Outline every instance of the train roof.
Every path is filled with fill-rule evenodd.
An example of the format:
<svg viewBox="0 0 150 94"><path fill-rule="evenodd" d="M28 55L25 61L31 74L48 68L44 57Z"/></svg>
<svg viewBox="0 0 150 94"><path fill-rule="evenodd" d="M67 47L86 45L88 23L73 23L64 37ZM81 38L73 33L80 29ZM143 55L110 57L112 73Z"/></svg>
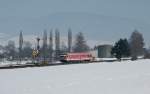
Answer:
<svg viewBox="0 0 150 94"><path fill-rule="evenodd" d="M67 55L89 55L91 53L85 52L80 52L82 53L79 52L77 53L67 53Z"/></svg>

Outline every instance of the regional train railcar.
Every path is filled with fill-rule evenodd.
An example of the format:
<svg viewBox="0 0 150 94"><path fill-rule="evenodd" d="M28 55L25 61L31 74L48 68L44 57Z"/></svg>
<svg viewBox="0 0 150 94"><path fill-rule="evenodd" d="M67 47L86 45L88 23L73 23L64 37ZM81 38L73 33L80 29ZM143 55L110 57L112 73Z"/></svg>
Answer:
<svg viewBox="0 0 150 94"><path fill-rule="evenodd" d="M61 55L61 61L64 62L89 62L93 60L93 57L91 53L68 53L64 55Z"/></svg>

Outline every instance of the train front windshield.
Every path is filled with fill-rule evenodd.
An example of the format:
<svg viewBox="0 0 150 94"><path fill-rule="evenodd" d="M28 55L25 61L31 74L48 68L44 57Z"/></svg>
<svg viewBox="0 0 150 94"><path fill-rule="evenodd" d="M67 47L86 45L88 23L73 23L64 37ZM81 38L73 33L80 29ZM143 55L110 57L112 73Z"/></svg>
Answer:
<svg viewBox="0 0 150 94"><path fill-rule="evenodd" d="M60 55L60 60L65 60L66 55Z"/></svg>

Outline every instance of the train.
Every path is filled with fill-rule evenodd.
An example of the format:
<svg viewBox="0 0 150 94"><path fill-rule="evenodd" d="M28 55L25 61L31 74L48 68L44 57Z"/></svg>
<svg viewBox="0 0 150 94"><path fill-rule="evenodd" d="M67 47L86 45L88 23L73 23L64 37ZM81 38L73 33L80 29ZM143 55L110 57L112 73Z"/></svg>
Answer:
<svg viewBox="0 0 150 94"><path fill-rule="evenodd" d="M89 62L93 61L94 58L91 53L85 52L81 52L83 53L69 53L62 55L60 55L60 61L63 62Z"/></svg>

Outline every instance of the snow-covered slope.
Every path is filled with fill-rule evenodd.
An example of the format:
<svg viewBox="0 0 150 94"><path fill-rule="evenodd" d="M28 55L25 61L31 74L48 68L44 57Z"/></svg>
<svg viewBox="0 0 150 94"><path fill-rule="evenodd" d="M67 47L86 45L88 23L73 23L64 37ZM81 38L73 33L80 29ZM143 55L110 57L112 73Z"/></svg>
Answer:
<svg viewBox="0 0 150 94"><path fill-rule="evenodd" d="M107 63L83 64L66 65L36 68L15 69L5 70L0 70L0 94L150 94L150 60L140 60L136 61L125 61L120 63L120 62Z"/></svg>

